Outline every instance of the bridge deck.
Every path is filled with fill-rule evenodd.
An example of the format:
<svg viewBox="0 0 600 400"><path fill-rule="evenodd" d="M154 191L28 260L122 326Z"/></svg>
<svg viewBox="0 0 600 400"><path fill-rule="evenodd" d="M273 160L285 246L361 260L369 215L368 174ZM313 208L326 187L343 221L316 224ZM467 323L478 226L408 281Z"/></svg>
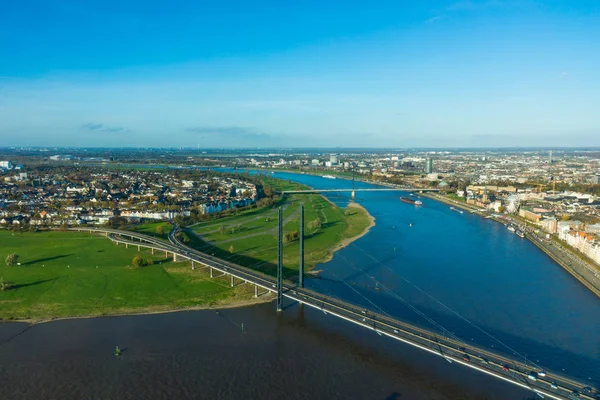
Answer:
<svg viewBox="0 0 600 400"><path fill-rule="evenodd" d="M371 330L380 335L384 335L444 358L450 362L463 365L535 392L540 395L559 400L571 399L575 390L578 398L593 400L592 394L584 392L584 384L550 371L544 376L538 375L535 381L527 377L535 368L503 355L446 337L439 334L407 323L307 289L297 287L290 282L284 282L284 297L298 302ZM250 269L217 258L188 247L177 241L174 230L169 233L169 242L132 232L94 228L71 228L71 230L106 233L109 238L118 243L125 243L173 253L179 258L189 260L263 288L271 292L275 292L276 282L275 278Z"/></svg>
<svg viewBox="0 0 600 400"><path fill-rule="evenodd" d="M391 191L418 192L436 192L440 189L416 188L390 187L385 187L381 188L348 188L326 189L316 189L294 190L289 190L278 192L284 194L292 194L315 193L340 192L368 192Z"/></svg>

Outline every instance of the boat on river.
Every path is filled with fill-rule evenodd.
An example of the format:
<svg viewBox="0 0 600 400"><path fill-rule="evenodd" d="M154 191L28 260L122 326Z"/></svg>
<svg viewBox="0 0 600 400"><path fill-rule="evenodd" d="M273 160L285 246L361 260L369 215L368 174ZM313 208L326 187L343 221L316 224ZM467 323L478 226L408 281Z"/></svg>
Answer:
<svg viewBox="0 0 600 400"><path fill-rule="evenodd" d="M525 235L522 231L518 230L516 231L516 235L522 238L526 237L525 236Z"/></svg>
<svg viewBox="0 0 600 400"><path fill-rule="evenodd" d="M516 231L515 227L511 225L508 225L507 228L509 231L514 232Z"/></svg>
<svg viewBox="0 0 600 400"><path fill-rule="evenodd" d="M451 206L450 209L457 212L461 214L463 214L463 210L461 210Z"/></svg>
<svg viewBox="0 0 600 400"><path fill-rule="evenodd" d="M332 179L336 179L336 177L331 175L322 175L323 178Z"/></svg>
<svg viewBox="0 0 600 400"><path fill-rule="evenodd" d="M417 206L421 206L422 204L422 202L418 200L414 200L410 198L406 197L400 197L400 200L403 202Z"/></svg>

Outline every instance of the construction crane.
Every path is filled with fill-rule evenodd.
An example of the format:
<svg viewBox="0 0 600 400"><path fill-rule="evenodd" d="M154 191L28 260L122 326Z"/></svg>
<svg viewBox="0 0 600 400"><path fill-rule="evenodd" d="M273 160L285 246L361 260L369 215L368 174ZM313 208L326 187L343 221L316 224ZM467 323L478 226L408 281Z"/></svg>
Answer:
<svg viewBox="0 0 600 400"><path fill-rule="evenodd" d="M553 176L549 179L552 181L552 194L556 194L556 181ZM539 183L539 192L540 194L543 192L543 188L547 185L542 184L544 183Z"/></svg>

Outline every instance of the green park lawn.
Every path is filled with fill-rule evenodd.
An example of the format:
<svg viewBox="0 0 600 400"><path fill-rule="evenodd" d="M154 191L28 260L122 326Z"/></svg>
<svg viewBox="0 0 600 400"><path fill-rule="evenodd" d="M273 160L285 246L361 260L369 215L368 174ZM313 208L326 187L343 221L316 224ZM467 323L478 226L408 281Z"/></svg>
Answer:
<svg viewBox="0 0 600 400"><path fill-rule="evenodd" d="M43 319L63 317L162 311L203 306L222 305L241 299L249 300L251 288L246 285L230 288L227 280L209 279L208 272L199 269L192 270L188 262L175 263L164 259L163 253L154 256L148 251L137 252L137 248L117 246L105 237L82 233L61 232L14 233L0 230L0 276L13 287L6 291L0 291L0 319ZM132 267L132 258L139 254L145 259L152 259L155 264L137 268ZM9 253L18 253L20 266L7 266L4 261Z"/></svg>
<svg viewBox="0 0 600 400"><path fill-rule="evenodd" d="M142 224L136 225L131 228L131 230L140 233L159 238L164 240L168 240L168 235L172 227L171 223L164 221L152 221L150 222L146 222ZM162 228L162 233L158 233L156 229L160 227Z"/></svg>
<svg viewBox="0 0 600 400"><path fill-rule="evenodd" d="M198 249L235 263L249 267L271 275L275 275L277 258L277 231L278 209L268 207L245 214L194 225L187 234L191 245ZM319 263L328 261L335 250L343 246L345 242L362 234L370 226L370 216L366 210L359 206L353 206L343 209L331 203L319 194L299 194L287 196L281 203L284 222L284 232L299 231L299 206L304 203L305 211L305 269L309 270ZM299 266L299 240L294 240L284 245L283 260L286 277L293 277ZM310 224L318 218L321 222L321 228L310 228Z"/></svg>

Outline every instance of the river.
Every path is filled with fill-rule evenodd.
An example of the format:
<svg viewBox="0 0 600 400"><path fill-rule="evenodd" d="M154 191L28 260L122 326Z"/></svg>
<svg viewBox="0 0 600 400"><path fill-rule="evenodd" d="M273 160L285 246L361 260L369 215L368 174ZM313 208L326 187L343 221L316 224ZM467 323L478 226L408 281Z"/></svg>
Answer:
<svg viewBox="0 0 600 400"><path fill-rule="evenodd" d="M218 311L196 311L167 314L54 321L28 329L27 324L0 324L0 382L9 382L1 388L3 399L40 398L83 399L129 398L170 399L288 398L293 399L522 399L533 394L438 358L321 313L292 304L278 316L272 303L250 307ZM307 279L307 286L331 295L353 301L461 339L519 357L546 369L564 373L598 387L600 378L600 301L531 243L512 234L501 225L467 213L461 214L436 201L424 198L420 209L400 201L397 192L358 192L356 200L377 219L370 233L335 254L331 261L317 267L322 270L321 279ZM317 188L348 188L349 181L277 172L276 177L298 181ZM332 193L327 197L343 207L350 200L349 193ZM115 344L125 349L121 358L112 355ZM372 187L359 182L356 187Z"/></svg>
<svg viewBox="0 0 600 400"><path fill-rule="evenodd" d="M376 225L369 234L336 253L333 260L316 268L324 270L322 279L309 282L314 289L363 303L373 309L373 302L385 312L429 328L445 329L464 340L516 356L541 366L597 385L600 381L600 300L528 240L520 238L500 224L466 212L460 213L435 200L422 197L423 207L417 207L399 201L400 195L409 196L399 192L357 192L356 201L365 207L376 219ZM316 176L284 173L274 173L275 177L295 180L315 188L349 188L352 182L340 179L328 179ZM327 198L344 207L350 200L350 193L329 193ZM358 181L356 188L376 187Z"/></svg>

